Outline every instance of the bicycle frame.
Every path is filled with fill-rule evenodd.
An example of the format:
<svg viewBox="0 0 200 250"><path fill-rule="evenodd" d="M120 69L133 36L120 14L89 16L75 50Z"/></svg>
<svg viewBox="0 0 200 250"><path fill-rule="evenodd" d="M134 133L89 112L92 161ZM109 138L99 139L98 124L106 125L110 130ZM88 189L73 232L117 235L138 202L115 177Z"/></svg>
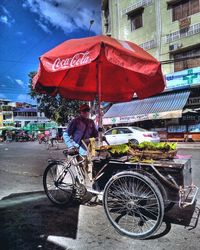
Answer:
<svg viewBox="0 0 200 250"><path fill-rule="evenodd" d="M88 173L84 167L85 166L79 166L82 164L86 161L86 158L78 154L76 154L72 156L67 155L67 161L64 161L65 168L64 168L62 173L60 173L60 176L62 176L62 174L67 168L71 168L73 166L75 171L75 175L74 173L76 183L84 185L88 192L98 195L102 194L104 192L102 192L92 189L92 185L94 182L90 177ZM85 179L90 180L90 185L88 186ZM77 159L80 158L80 160Z"/></svg>
<svg viewBox="0 0 200 250"><path fill-rule="evenodd" d="M84 174L85 174L86 174L86 170L85 172L84 170L82 167L82 170L79 164L85 163L83 162L85 161L84 157L81 156L77 154L78 155L73 156L71 160L70 159L70 163L72 162L76 173L75 178L76 182L78 179L79 184L83 184L83 185L87 184L85 182ZM81 157L82 159L79 161L78 162L77 157ZM83 174L83 170L84 172Z"/></svg>

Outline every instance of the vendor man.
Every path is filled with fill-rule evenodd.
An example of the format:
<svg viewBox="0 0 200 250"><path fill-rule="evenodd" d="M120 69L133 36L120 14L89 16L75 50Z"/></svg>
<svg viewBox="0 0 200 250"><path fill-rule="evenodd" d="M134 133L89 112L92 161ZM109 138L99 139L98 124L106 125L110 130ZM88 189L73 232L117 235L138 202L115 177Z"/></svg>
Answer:
<svg viewBox="0 0 200 250"><path fill-rule="evenodd" d="M69 147L75 147L79 149L79 154L83 156L87 156L87 151L82 142L83 139L86 144L90 143L89 142L89 138L93 138L91 137L97 138L98 136L98 132L95 126L95 124L93 120L89 119L89 117L90 107L86 104L84 104L79 107L79 111L80 115L74 119L72 121L67 129L63 134L63 138L68 148Z"/></svg>

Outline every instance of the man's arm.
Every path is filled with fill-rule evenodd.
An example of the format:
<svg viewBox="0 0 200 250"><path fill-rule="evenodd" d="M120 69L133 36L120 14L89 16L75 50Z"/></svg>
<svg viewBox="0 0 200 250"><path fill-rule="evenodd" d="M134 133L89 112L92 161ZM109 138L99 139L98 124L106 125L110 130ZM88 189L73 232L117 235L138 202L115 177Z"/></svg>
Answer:
<svg viewBox="0 0 200 250"><path fill-rule="evenodd" d="M75 133L76 125L76 120L74 120L76 119L72 120L67 129L65 132L67 132L69 136L73 137L74 131Z"/></svg>
<svg viewBox="0 0 200 250"><path fill-rule="evenodd" d="M73 120L72 121L67 129L63 134L63 138L65 143L68 148L73 147L77 147L78 149L79 145L73 140L73 135L76 128L76 123L75 119Z"/></svg>

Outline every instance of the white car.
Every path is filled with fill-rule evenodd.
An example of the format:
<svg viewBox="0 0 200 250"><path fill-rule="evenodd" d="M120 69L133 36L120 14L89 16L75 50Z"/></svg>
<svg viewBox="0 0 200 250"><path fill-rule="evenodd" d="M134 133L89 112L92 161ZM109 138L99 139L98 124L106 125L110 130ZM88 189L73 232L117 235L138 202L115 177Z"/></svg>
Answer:
<svg viewBox="0 0 200 250"><path fill-rule="evenodd" d="M137 127L131 126L133 127L115 127L106 131L104 134L106 138L106 139L110 145L115 145L122 144L126 143L131 142L135 144L138 144L145 141L150 142L160 142L160 138L157 132L153 132Z"/></svg>

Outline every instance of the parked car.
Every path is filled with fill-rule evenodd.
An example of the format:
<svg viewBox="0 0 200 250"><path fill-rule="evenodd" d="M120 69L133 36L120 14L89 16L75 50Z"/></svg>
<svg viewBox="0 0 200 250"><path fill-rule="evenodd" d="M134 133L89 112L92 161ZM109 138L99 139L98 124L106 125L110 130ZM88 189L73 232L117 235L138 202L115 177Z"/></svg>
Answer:
<svg viewBox="0 0 200 250"><path fill-rule="evenodd" d="M115 127L106 131L104 134L106 138L106 139L110 145L114 145L126 143L131 142L134 144L138 144L145 141L152 142L160 142L160 138L157 132L153 132L137 127L131 126L133 127Z"/></svg>

